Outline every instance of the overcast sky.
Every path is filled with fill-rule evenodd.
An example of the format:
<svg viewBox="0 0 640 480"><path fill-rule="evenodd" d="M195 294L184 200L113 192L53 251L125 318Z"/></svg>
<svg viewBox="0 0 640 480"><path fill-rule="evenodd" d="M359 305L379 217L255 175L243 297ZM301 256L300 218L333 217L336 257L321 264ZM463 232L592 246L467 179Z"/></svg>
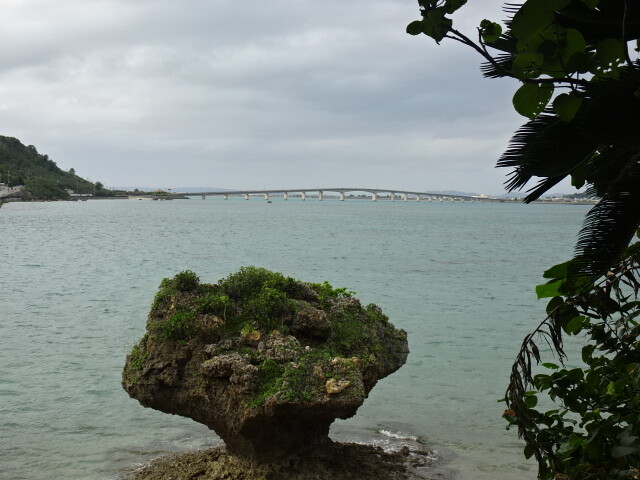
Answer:
<svg viewBox="0 0 640 480"><path fill-rule="evenodd" d="M225 0L1 0L0 15L0 133L36 146L64 169L74 168L78 174L109 186L170 187L199 186L244 189L352 186L430 191L448 189L494 194L502 192L507 170L493 168L513 132L525 120L512 111L511 98L517 87L515 81L483 79L478 69L481 59L467 48L446 40L439 46L426 36L414 37L405 34L406 25L419 17L416 0L325 0L321 1L279 0L238 2ZM482 19L502 20L501 1L475 0L455 17L457 27L471 34Z"/></svg>

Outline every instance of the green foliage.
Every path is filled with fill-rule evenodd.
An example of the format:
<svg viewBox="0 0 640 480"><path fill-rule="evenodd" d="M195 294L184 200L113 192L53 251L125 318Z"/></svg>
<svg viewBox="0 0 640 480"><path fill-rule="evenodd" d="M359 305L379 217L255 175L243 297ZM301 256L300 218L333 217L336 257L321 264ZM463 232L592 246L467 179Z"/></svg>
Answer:
<svg viewBox="0 0 640 480"><path fill-rule="evenodd" d="M152 306L152 311L158 311L168 307L172 299L180 300L180 294L194 294L196 297L185 297L183 304L178 301L180 308L201 314L213 314L224 319L225 328L229 334L240 333L243 327L253 325L266 331L283 328L283 318L294 313L296 308L295 302L290 298L300 294L302 288L294 279L262 268L244 267L237 272L220 281L217 286L200 285L198 276L194 272L187 270L180 272L171 279L167 278L163 279ZM174 327L181 340L189 332L194 335L195 331L185 330L181 317L161 328L166 329L173 333L160 335L164 338L178 339L174 335Z"/></svg>
<svg viewBox="0 0 640 480"><path fill-rule="evenodd" d="M223 290L233 299L247 297L252 297L260 294L266 288L270 288L281 291L290 296L295 296L299 294L300 288L296 280L290 277L286 277L280 273L270 271L264 268L250 266L248 267L243 267L237 272L228 276L219 283Z"/></svg>
<svg viewBox="0 0 640 480"><path fill-rule="evenodd" d="M283 324L282 317L295 311L295 303L290 302L285 292L271 287L264 286L257 294L244 300L242 304L243 315L268 331L280 328Z"/></svg>
<svg viewBox="0 0 640 480"><path fill-rule="evenodd" d="M416 35L423 33L431 37L438 43L449 33L452 27L452 20L446 16L453 13L465 4L467 0L418 0L422 11L423 20L412 22L407 28L407 34Z"/></svg>
<svg viewBox="0 0 640 480"><path fill-rule="evenodd" d="M197 333L198 329L196 323L196 313L191 311L180 311L167 318L162 319L154 323L152 328L152 332L156 337L164 340L179 341L183 341L187 340Z"/></svg>
<svg viewBox="0 0 640 480"><path fill-rule="evenodd" d="M335 288L328 282L326 281L322 283L312 283L308 284L316 293L322 306L327 306L330 299L336 299L340 298L351 297L355 292L351 291L343 287L339 288Z"/></svg>
<svg viewBox="0 0 640 480"><path fill-rule="evenodd" d="M124 373L124 378L129 382L134 383L138 381L141 372L149 356L144 347L147 336L145 335L138 344L134 345L129 355L129 360L127 363Z"/></svg>
<svg viewBox="0 0 640 480"><path fill-rule="evenodd" d="M262 406L268 398L276 394L281 395L284 399L292 401L301 401L310 400L317 392L314 386L316 382L310 381L310 378L313 374L313 366L317 364L318 354L305 354L295 363L281 364L270 359L266 359L258 365L259 390L247 404L253 408ZM321 353L324 360L331 360L328 355Z"/></svg>
<svg viewBox="0 0 640 480"><path fill-rule="evenodd" d="M258 367L258 372L259 386L258 391L254 397L248 402L248 406L255 408L263 405L266 399L278 392L282 384L283 379L282 378L284 371L284 366L273 360L266 358Z"/></svg>
<svg viewBox="0 0 640 480"><path fill-rule="evenodd" d="M307 401L312 399L315 394L322 393L323 382L312 381L314 366L321 364L329 364L336 353L330 350L321 349L316 351L306 352L294 363L288 363L282 364L267 358L258 365L259 385L258 391L248 403L250 407L254 408L262 406L268 398L276 394L289 401Z"/></svg>
<svg viewBox="0 0 640 480"><path fill-rule="evenodd" d="M623 0L527 0L520 5L508 4L505 9L512 16L502 34L489 19L481 21L477 42L455 29L450 14L457 9L446 1L419 1L422 20L411 23L406 31L413 35L424 33L438 42L447 37L470 47L484 57L483 73L488 78L510 77L522 83L513 96L514 109L531 120L519 129L497 166L514 168L507 183L508 190L520 189L536 178L539 183L530 189L525 201L532 202L568 176L577 188L587 185L589 195L602 198L587 215L572 261L550 268L544 275L548 282L535 288L539 298L551 298L547 306L548 317L525 340L514 364L506 397L509 407L504 415L526 441L525 457L536 456L540 479L640 479L640 418L638 296L640 289L639 244L628 246L640 224L640 65L637 54L627 50L630 40L640 46L640 10L638 2ZM585 367L571 368L564 366L563 335L582 335L585 339L582 358ZM541 354L534 340L540 334L558 357L562 366L547 361L543 364L550 372L533 375L533 364L541 361ZM549 411L536 410L541 394L558 403Z"/></svg>
<svg viewBox="0 0 640 480"><path fill-rule="evenodd" d="M201 313L205 314L210 313L218 316L224 319L226 318L226 311L230 304L230 300L228 296L216 293L212 293L197 299L196 301L198 305L197 310Z"/></svg>
<svg viewBox="0 0 640 480"><path fill-rule="evenodd" d="M164 278L161 282L160 287L158 291L155 295L152 303L151 310L156 311L166 307L169 300L174 292L170 286L170 279Z"/></svg>
<svg viewBox="0 0 640 480"><path fill-rule="evenodd" d="M194 272L189 270L185 270L175 275L172 281L173 283L173 287L178 291L183 292L192 291L196 290L199 284L199 278Z"/></svg>
<svg viewBox="0 0 640 480"><path fill-rule="evenodd" d="M517 90L513 98L513 103L514 107L521 115L526 116L532 119L542 112L552 96L554 90L552 85L539 85L531 83L525 83Z"/></svg>
<svg viewBox="0 0 640 480"><path fill-rule="evenodd" d="M165 340L183 341L188 339L200 331L197 321L197 306L178 302L174 306L176 312L169 316L165 314L153 322L151 330L155 337ZM165 278L161 281L159 289L155 296L151 309L153 314L169 308L172 300L177 300L180 295L195 293L199 288L199 277L188 269L177 274L172 278Z"/></svg>
<svg viewBox="0 0 640 480"><path fill-rule="evenodd" d="M148 358L148 352L144 351L143 347L141 347L142 341L138 344L134 345L131 351L130 356L131 356L128 366L133 370L138 371L142 369L145 363Z"/></svg>
<svg viewBox="0 0 640 480"><path fill-rule="evenodd" d="M640 16L638 9L617 0L528 0L520 6L509 5L506 10L514 14L505 33L499 24L486 19L482 21L478 29L480 40L476 43L453 27L453 21L449 16L461 7L465 2L439 1L419 1L422 18L407 25L407 32L413 35L424 34L431 37L438 43L444 38L449 38L470 46L488 61L487 73L491 76L507 76L523 81L525 85L550 86L554 84L567 85L576 96L584 96L580 88L588 82L581 76L586 75L596 78L618 78L623 65L631 63L622 34L626 35L625 40L636 40L640 34L639 24ZM531 88L517 90L513 103L516 110L524 116L534 118L546 107L552 94ZM621 29L623 16L627 19L628 24ZM570 121L571 115L562 112L561 116ZM495 49L498 53L492 56L487 47ZM564 108L559 106L558 115Z"/></svg>
<svg viewBox="0 0 640 480"><path fill-rule="evenodd" d="M328 363L330 359L326 352L321 352L317 354L310 353L302 355L298 361L294 364L289 364L282 375L283 383L287 387L280 393L284 398L291 401L309 401L316 395L322 392L323 383L314 382L312 378L314 366L318 365L318 360L321 359Z"/></svg>
<svg viewBox="0 0 640 480"><path fill-rule="evenodd" d="M178 293L183 292L193 292L197 290L199 286L199 277L193 272L188 270L177 273L172 279L164 278L160 284L159 289L154 298L152 305L152 310L157 310L166 307L169 300Z"/></svg>
<svg viewBox="0 0 640 480"><path fill-rule="evenodd" d="M573 93L568 94L564 93L556 97L553 102L553 109L558 116L564 121L568 123L572 121L582 104L583 100L584 99Z"/></svg>
<svg viewBox="0 0 640 480"><path fill-rule="evenodd" d="M250 323L267 331L283 328L283 318L294 313L297 305L291 300L300 296L302 290L300 284L294 279L263 268L251 267L242 267L239 271L222 280L219 285L223 293L235 303L234 314L225 316L228 330L239 331L245 325Z"/></svg>
<svg viewBox="0 0 640 480"><path fill-rule="evenodd" d="M54 200L70 198L66 189L82 194L94 194L102 196L113 196L113 191L98 187L98 186L76 175L74 168L66 172L58 167L55 162L46 155L41 155L33 145L25 146L16 138L0 136L0 181L7 183L11 186L25 185L26 189L39 199Z"/></svg>
<svg viewBox="0 0 640 480"><path fill-rule="evenodd" d="M492 43L498 40L502 33L502 27L498 24L485 19L481 22L480 27L480 33L484 42L487 43Z"/></svg>
<svg viewBox="0 0 640 480"><path fill-rule="evenodd" d="M56 200L60 199L64 200L69 199L70 195L67 191L55 182L47 178L39 177L33 177L27 179L24 184L25 189L38 199L45 200Z"/></svg>
<svg viewBox="0 0 640 480"><path fill-rule="evenodd" d="M554 296L547 305L548 316L533 333L527 336L513 368L506 399L509 407L505 416L510 425L515 425L526 442L525 457L535 455L539 465L539 478L546 480L564 478L573 480L637 478L640 473L640 325L637 320L640 315L640 242L628 247L626 257L597 284L590 280L573 281L570 261L545 271L546 276L560 283L564 296ZM565 367L566 356L562 344L562 335L583 335L582 359L583 367ZM548 371L532 375L532 361L541 362L541 355L533 336L540 335L552 346L563 366L547 362L541 364ZM537 410L537 395L544 393L556 404L550 410Z"/></svg>
<svg viewBox="0 0 640 480"><path fill-rule="evenodd" d="M358 351L366 351L376 344L376 331L370 328L378 318L387 321L386 317L377 311L370 309L365 309L366 314L364 322L361 316L359 307L354 306L345 308L340 311L333 312L331 316L334 348L343 355L349 355L349 352Z"/></svg>

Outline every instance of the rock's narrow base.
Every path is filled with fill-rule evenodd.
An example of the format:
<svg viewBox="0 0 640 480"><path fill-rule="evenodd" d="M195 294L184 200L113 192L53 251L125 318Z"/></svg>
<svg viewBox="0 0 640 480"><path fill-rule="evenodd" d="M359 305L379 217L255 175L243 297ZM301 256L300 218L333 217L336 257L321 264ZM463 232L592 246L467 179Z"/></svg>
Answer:
<svg viewBox="0 0 640 480"><path fill-rule="evenodd" d="M135 480L321 480L396 480L429 479L414 468L428 465L427 451L422 455L409 452L408 449L397 453L388 453L377 447L365 445L334 443L312 452L296 461L285 464L256 464L229 454L222 448L163 457L153 462L135 475Z"/></svg>

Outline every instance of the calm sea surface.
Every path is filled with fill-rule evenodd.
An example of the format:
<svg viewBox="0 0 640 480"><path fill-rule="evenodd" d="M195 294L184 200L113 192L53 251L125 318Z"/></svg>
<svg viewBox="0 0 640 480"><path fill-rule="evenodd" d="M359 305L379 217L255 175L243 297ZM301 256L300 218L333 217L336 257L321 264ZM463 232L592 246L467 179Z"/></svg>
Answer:
<svg viewBox="0 0 640 480"><path fill-rule="evenodd" d="M503 395L512 359L523 337L543 315L545 302L535 300L534 290L545 268L568 258L587 206L456 203L289 200L209 200L159 202L134 200L9 204L0 209L0 479L123 479L134 468L164 453L208 447L220 442L207 428L189 420L143 408L120 388L120 374L127 352L144 331L147 312L160 280L187 268L196 271L204 282L214 282L245 265L262 266L303 280L349 287L364 303L378 303L395 325L408 331L411 353L405 367L379 383L354 418L334 424L331 432L336 439L388 444L415 436L438 452L433 477L464 479L535 479L534 465L524 461L514 432L506 432L500 416L504 406L496 401Z"/></svg>

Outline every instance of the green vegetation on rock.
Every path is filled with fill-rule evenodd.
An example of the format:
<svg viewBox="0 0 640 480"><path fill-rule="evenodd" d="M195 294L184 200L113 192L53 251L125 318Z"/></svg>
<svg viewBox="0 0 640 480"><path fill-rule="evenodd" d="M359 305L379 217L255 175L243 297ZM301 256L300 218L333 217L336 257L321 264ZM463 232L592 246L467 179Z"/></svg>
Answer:
<svg viewBox="0 0 640 480"><path fill-rule="evenodd" d="M137 344L133 346L129 356L129 360L125 369L124 374L128 381L132 382L136 382L144 365L148 358L148 354L145 349L146 334L145 337Z"/></svg>
<svg viewBox="0 0 640 480"><path fill-rule="evenodd" d="M259 331L268 332L277 329L286 334L289 328L285 323L300 307L300 301L308 299L310 295L325 307L330 299L346 298L352 295L344 288L333 288L328 282L313 284L305 284L294 279L262 268L250 267L242 267L239 271L223 279L216 285L200 284L198 276L192 271L179 272L173 279L163 279L152 306L152 311L163 312L173 302L178 301L175 307L180 309L181 313L189 312L200 315L212 314L221 317L224 321L224 328L227 334L239 334L244 329L255 329ZM336 319L345 329L349 323L346 318L351 314L345 311L344 316L339 315Z"/></svg>
<svg viewBox="0 0 640 480"><path fill-rule="evenodd" d="M172 287L178 291L185 292L192 291L196 290L199 284L199 278L193 271L187 270L177 274L172 281Z"/></svg>
<svg viewBox="0 0 640 480"><path fill-rule="evenodd" d="M258 374L259 388L254 397L247 402L248 406L253 407L258 407L264 404L265 400L279 392L282 387L283 380L283 376L285 372L285 367L280 363L267 358L258 365Z"/></svg>
<svg viewBox="0 0 640 480"><path fill-rule="evenodd" d="M380 361L393 364L393 356L403 351L407 334L392 327L387 318L376 305L362 306L346 288L334 288L330 283L305 283L279 273L256 267L245 267L214 284L202 284L194 272L187 270L179 273L172 278L163 279L153 302L149 318L148 330L155 341L185 343L196 341L218 342L225 339L234 340L225 347L220 347L218 354L236 351L250 359L257 367L258 388L247 400L248 405L255 407L262 405L266 399L278 393L283 400L305 401L323 393L327 379L333 372L343 380L360 372L355 366L358 362L365 365ZM353 358L358 360L332 362L335 358ZM323 374L318 374L318 364L325 365ZM321 378L312 381L314 370ZM265 347L257 348L260 340ZM398 344L398 349L388 347Z"/></svg>
<svg viewBox="0 0 640 480"><path fill-rule="evenodd" d="M160 338L166 340L174 340L183 341L188 339L197 332L197 327L195 322L196 318L196 313L191 311L179 311L167 318L156 322L152 331L156 335Z"/></svg>

